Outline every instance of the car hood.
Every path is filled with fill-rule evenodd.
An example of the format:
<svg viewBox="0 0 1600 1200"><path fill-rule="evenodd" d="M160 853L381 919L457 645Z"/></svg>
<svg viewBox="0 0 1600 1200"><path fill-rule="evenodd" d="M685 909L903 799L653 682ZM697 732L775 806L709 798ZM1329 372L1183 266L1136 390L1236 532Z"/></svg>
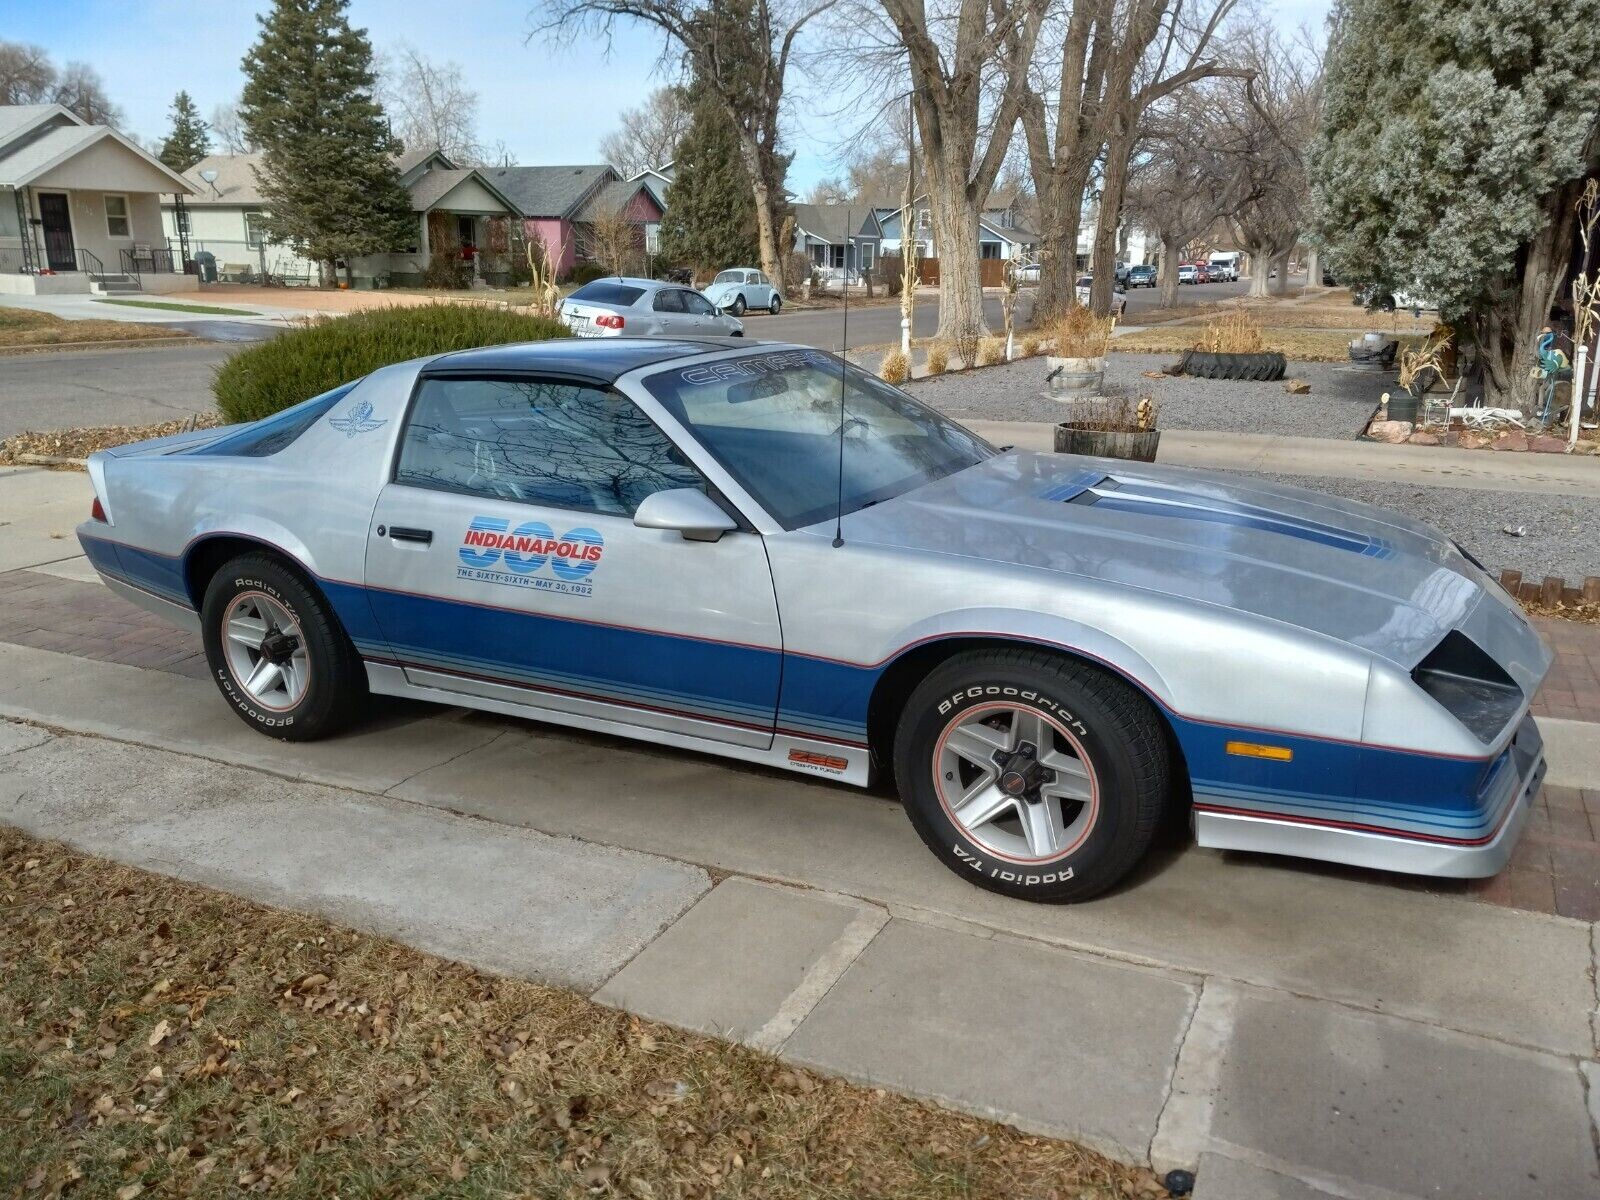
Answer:
<svg viewBox="0 0 1600 1200"><path fill-rule="evenodd" d="M1499 589L1440 532L1385 509L1235 475L1077 456L1010 452L849 516L846 540L1055 572L1250 614L1342 641L1411 668L1453 628L1480 629L1484 639L1515 650L1504 665L1526 685L1542 677L1549 658L1523 618L1488 589Z"/></svg>
<svg viewBox="0 0 1600 1200"><path fill-rule="evenodd" d="M733 283L713 284L701 289L703 295L714 303L721 304L725 299L730 300L735 296L742 285Z"/></svg>

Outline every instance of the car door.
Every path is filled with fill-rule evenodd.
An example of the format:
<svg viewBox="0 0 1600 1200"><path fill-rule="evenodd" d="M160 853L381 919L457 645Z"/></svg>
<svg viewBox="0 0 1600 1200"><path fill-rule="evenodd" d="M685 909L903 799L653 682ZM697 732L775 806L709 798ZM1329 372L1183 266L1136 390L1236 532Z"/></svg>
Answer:
<svg viewBox="0 0 1600 1200"><path fill-rule="evenodd" d="M631 519L641 500L659 490L710 486L659 428L626 396L595 384L532 376L444 375L420 379L390 481L379 495L367 541L366 582L375 617L407 682L438 692L533 706L567 715L762 748L772 743L782 646L773 586L762 540L755 532L730 532L716 542L689 541L676 532L635 527Z"/></svg>
<svg viewBox="0 0 1600 1200"><path fill-rule="evenodd" d="M684 291L682 295L685 312L689 321L693 322L692 332L701 335L713 335L725 332L731 327L731 319L719 312L715 305L700 293L693 291Z"/></svg>
<svg viewBox="0 0 1600 1200"><path fill-rule="evenodd" d="M774 294L774 287L766 276L760 272L754 272L751 276L753 283L753 291L751 301L752 306L765 309L771 307Z"/></svg>
<svg viewBox="0 0 1600 1200"><path fill-rule="evenodd" d="M684 298L687 294L682 288L664 288L655 293L652 306L655 317L655 332L666 335L680 335L698 332L698 325L685 309Z"/></svg>

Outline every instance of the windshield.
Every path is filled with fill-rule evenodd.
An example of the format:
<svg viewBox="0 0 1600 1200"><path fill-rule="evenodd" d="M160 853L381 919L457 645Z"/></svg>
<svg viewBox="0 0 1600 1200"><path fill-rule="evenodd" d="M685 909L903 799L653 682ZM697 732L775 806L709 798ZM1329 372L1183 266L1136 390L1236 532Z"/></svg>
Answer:
<svg viewBox="0 0 1600 1200"><path fill-rule="evenodd" d="M786 530L798 528L832 517L840 498L841 362L818 350L787 350L667 370L646 378L645 386ZM988 444L869 374L851 366L845 369L842 512L852 512L961 470L993 455Z"/></svg>
<svg viewBox="0 0 1600 1200"><path fill-rule="evenodd" d="M739 271L723 271L716 276L713 282L714 284L723 283L744 283L743 272Z"/></svg>

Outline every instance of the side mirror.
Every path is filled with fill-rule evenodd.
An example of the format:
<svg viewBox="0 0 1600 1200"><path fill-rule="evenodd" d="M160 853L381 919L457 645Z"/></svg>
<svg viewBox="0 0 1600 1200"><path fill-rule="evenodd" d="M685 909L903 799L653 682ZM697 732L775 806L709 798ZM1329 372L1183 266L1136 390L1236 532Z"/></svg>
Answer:
<svg viewBox="0 0 1600 1200"><path fill-rule="evenodd" d="M637 528L676 530L687 540L715 542L725 533L737 529L737 523L714 501L699 489L682 488L657 492L647 497L639 506L632 521Z"/></svg>

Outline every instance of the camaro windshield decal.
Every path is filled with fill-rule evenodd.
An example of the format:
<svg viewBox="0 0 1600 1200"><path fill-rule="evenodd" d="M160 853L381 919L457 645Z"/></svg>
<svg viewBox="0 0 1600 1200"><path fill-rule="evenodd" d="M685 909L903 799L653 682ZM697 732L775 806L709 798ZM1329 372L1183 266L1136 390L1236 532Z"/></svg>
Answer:
<svg viewBox="0 0 1600 1200"><path fill-rule="evenodd" d="M343 433L349 438L378 429L387 423L385 419L373 420L374 407L370 401L363 400L357 404L346 415L329 418L328 422L330 426Z"/></svg>
<svg viewBox="0 0 1600 1200"><path fill-rule="evenodd" d="M703 385L726 381L750 380L803 366L837 367L837 361L818 350L797 350L718 362L683 369L677 373L683 383L691 385Z"/></svg>
<svg viewBox="0 0 1600 1200"><path fill-rule="evenodd" d="M531 520L511 529L509 519L475 515L464 535L458 553L457 577L461 579L587 596L594 592L590 578L602 560L605 539L598 531L585 527L570 530L557 537L549 525Z"/></svg>

